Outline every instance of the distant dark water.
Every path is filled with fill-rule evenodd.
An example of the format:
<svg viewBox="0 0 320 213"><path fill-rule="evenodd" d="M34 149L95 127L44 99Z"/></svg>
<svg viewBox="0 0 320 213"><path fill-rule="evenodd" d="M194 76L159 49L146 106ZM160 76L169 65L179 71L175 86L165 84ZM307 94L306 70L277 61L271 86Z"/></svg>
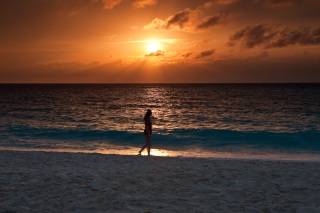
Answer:
<svg viewBox="0 0 320 213"><path fill-rule="evenodd" d="M113 146L140 146L144 141L141 133L143 129L143 115L148 108L153 109L154 134L153 138L154 146L163 149L182 150L197 148L211 152L273 153L274 152L299 154L300 153L320 154L320 84L124 84L88 85L66 84L62 85L10 84L1 84L0 89L0 98L1 102L0 115L0 143L0 147L47 148L51 149L62 148L92 150Z"/></svg>

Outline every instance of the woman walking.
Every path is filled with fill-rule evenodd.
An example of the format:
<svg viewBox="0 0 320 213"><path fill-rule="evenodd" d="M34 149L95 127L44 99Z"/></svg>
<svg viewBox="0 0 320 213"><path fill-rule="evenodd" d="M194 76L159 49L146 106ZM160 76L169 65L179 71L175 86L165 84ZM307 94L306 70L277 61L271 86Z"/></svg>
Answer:
<svg viewBox="0 0 320 213"><path fill-rule="evenodd" d="M145 124L144 135L146 143L144 145L139 152L139 154L140 156L142 152L146 147L148 151L148 156L150 156L151 145L152 143L151 137L152 133L152 123L150 118L152 114L152 112L149 108L146 113L144 117Z"/></svg>

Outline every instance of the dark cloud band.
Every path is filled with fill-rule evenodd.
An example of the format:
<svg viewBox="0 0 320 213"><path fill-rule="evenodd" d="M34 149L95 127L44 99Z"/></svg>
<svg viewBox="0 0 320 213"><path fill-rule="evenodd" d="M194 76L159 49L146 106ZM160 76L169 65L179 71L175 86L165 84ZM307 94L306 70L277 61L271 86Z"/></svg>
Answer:
<svg viewBox="0 0 320 213"><path fill-rule="evenodd" d="M231 36L229 40L229 45L232 46L239 42L246 48L253 48L257 46L262 46L265 48L278 48L285 47L291 45L320 45L320 26L315 28L308 26L304 26L293 29L285 28L273 27L269 25L265 24L256 25L248 26L240 30Z"/></svg>

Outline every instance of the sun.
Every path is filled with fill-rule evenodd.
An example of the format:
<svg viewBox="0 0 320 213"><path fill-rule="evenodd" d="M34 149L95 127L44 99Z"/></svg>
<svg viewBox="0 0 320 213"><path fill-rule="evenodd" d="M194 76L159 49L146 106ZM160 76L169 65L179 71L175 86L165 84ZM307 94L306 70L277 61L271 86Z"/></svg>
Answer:
<svg viewBox="0 0 320 213"><path fill-rule="evenodd" d="M146 49L147 54L153 53L157 52L162 49L162 46L160 42L155 40L149 40L151 41L147 42Z"/></svg>

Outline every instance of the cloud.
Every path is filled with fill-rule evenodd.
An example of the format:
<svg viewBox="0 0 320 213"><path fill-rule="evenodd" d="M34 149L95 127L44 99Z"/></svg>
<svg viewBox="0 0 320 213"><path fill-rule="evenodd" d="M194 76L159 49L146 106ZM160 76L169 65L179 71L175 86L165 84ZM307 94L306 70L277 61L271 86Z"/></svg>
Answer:
<svg viewBox="0 0 320 213"><path fill-rule="evenodd" d="M157 18L156 18L152 20L152 22L147 25L144 26L144 29L147 30L159 30L164 29L165 23L166 22L161 19Z"/></svg>
<svg viewBox="0 0 320 213"><path fill-rule="evenodd" d="M206 39L202 40L196 43L195 47L198 48L202 48L200 49L208 47L209 43L213 40L211 39Z"/></svg>
<svg viewBox="0 0 320 213"><path fill-rule="evenodd" d="M195 28L200 29L206 29L214 26L220 24L224 19L225 21L225 15L221 14L215 14L211 16L209 16L203 19L203 21Z"/></svg>
<svg viewBox="0 0 320 213"><path fill-rule="evenodd" d="M284 29L278 32L274 38L275 39L268 44L267 43L267 47L284 47L290 45L320 45L320 27L316 28L313 28L305 26L306 27L302 27L295 29Z"/></svg>
<svg viewBox="0 0 320 213"><path fill-rule="evenodd" d="M204 4L199 6L198 9L207 9L211 8L214 4L213 2L208 2L204 3Z"/></svg>
<svg viewBox="0 0 320 213"><path fill-rule="evenodd" d="M103 0L104 9L112 9L120 4L122 0Z"/></svg>
<svg viewBox="0 0 320 213"><path fill-rule="evenodd" d="M121 61L117 61L103 64L97 62L93 63L85 64L77 62L69 63L58 63L28 67L22 66L14 68L11 66L6 69L1 69L0 63L0 82L5 83L196 83L200 82L205 83L254 83L261 82L265 83L288 82L320 82L320 71L319 54L315 55L299 55L291 57L278 58L272 57L265 57L268 53L262 53L263 58L257 58L233 59L209 61L202 63L187 63L183 60L177 63L167 63L155 65L151 60L140 60L129 63Z"/></svg>
<svg viewBox="0 0 320 213"><path fill-rule="evenodd" d="M149 57L153 57L164 56L164 51L160 50L158 50L158 51L150 53L151 54L147 54L144 56Z"/></svg>
<svg viewBox="0 0 320 213"><path fill-rule="evenodd" d="M285 47L291 45L320 45L320 27L314 28L307 26L299 27L294 29L274 27L270 26L266 24L260 24L258 25L248 26L232 35L229 40L229 45L232 46L236 44L234 43L240 42L244 47L249 48L253 48L257 46L262 46L265 48L278 48Z"/></svg>
<svg viewBox="0 0 320 213"><path fill-rule="evenodd" d="M233 4L238 1L240 0L217 0L213 2L216 3L214 4L221 5L221 4L224 5Z"/></svg>
<svg viewBox="0 0 320 213"><path fill-rule="evenodd" d="M157 18L153 19L153 21L144 27L144 29L149 30L159 30L164 29L168 30L173 29L187 30L185 29L192 30L201 30L208 29L221 23L227 20L227 16L223 14L215 14L204 18L204 19L200 20L200 24L195 24L196 20L193 20L196 12L191 10L188 8L184 10L177 13L176 14L169 17L165 20L164 20Z"/></svg>
<svg viewBox="0 0 320 213"><path fill-rule="evenodd" d="M292 0L265 0L265 5L268 7L278 7L276 8L283 7L289 7L293 5L294 1Z"/></svg>
<svg viewBox="0 0 320 213"><path fill-rule="evenodd" d="M132 7L135 8L144 8L144 7L156 5L158 2L158 0L133 0L131 3ZM122 0L103 0L104 9L112 9L122 3ZM97 0L93 0L95 1Z"/></svg>
<svg viewBox="0 0 320 213"><path fill-rule="evenodd" d="M191 10L188 8L184 10L177 13L173 15L168 17L165 21L161 19L157 18L153 19L154 20L143 28L147 30L153 30L151 29L157 30L164 29L168 30L170 29L174 29L178 28L179 29L183 29L187 27L190 21L190 17L192 10Z"/></svg>
<svg viewBox="0 0 320 213"><path fill-rule="evenodd" d="M198 9L208 9L214 6L229 5L233 4L239 1L240 0L213 0L209 1L205 3L204 4L199 6Z"/></svg>
<svg viewBox="0 0 320 213"><path fill-rule="evenodd" d="M147 6L152 6L157 4L158 0L136 0L132 2L131 5L135 8L143 8Z"/></svg>
<svg viewBox="0 0 320 213"><path fill-rule="evenodd" d="M245 47L250 48L252 48L258 45L260 45L270 40L275 36L273 30L268 26L264 24L258 24L260 25L248 26L241 30L237 32L230 38L229 43L231 46L237 41L242 41Z"/></svg>
<svg viewBox="0 0 320 213"><path fill-rule="evenodd" d="M169 17L166 21L165 24L165 28L168 29L169 29L174 26L179 26L181 30L182 29L186 26L190 18L190 16L191 10L188 8L184 10L179 12L174 15Z"/></svg>
<svg viewBox="0 0 320 213"><path fill-rule="evenodd" d="M227 19L231 16L226 13L216 13L212 14L212 10L211 8L215 5L221 5L221 4L225 5L230 4L236 2L236 0L227 0L229 1L223 0L225 1L210 1L200 5L194 9L187 8L174 14L169 16L165 19L154 18L150 23L144 26L144 29L149 30L179 30L190 31L205 30L222 23L227 21Z"/></svg>
<svg viewBox="0 0 320 213"><path fill-rule="evenodd" d="M254 57L244 57L240 59L236 59L232 57L226 57L223 59L216 57L214 61L210 59L215 55L200 59L193 58L202 51L192 53L186 50L185 55L190 54L187 58L178 57L181 59L171 63L156 64L160 70L155 70L155 61L147 59L154 59L151 57L145 57L145 61L151 62L152 66L150 66L145 63L139 63L144 66L141 68L138 63L134 66L129 62L125 61L117 63L89 65L77 63L62 64L63 62L53 64L40 67L37 66L40 60L36 56L34 67L23 65L15 58L12 59L13 65L6 67L0 67L0 82L50 82L54 83L61 82L75 82L108 83L150 82L198 82L279 82L320 82L320 71L319 54L309 53L309 55L301 53L304 56L291 57L284 60L272 54L269 58L269 52L258 52ZM153 58L162 60L161 56ZM140 69L143 74L139 75ZM6 54L4 52L0 58ZM168 64L177 64L171 66ZM162 71L161 67L165 67ZM156 73L155 77L152 76ZM134 78L134 82L131 78Z"/></svg>
<svg viewBox="0 0 320 213"><path fill-rule="evenodd" d="M215 50L213 49L209 50L207 50L202 52L195 56L195 59L198 59L207 57L214 54Z"/></svg>
<svg viewBox="0 0 320 213"><path fill-rule="evenodd" d="M183 58L188 58L194 53L192 52L187 52L189 53L185 53L181 55Z"/></svg>

